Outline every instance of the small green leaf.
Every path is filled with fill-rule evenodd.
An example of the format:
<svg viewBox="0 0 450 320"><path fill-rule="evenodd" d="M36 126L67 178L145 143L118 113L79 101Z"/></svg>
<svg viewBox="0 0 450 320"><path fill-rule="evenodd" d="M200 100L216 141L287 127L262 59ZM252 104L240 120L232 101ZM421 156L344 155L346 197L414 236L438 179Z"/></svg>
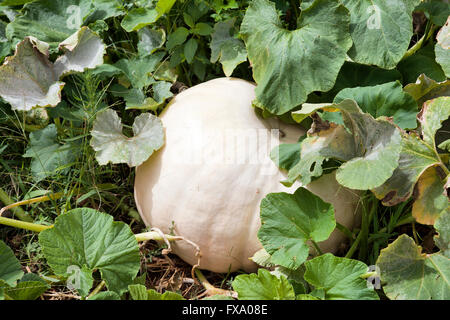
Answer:
<svg viewBox="0 0 450 320"><path fill-rule="evenodd" d="M191 38L185 43L184 48L184 55L188 63L191 64L195 56L196 51L197 53L198 44L197 40L193 38Z"/></svg>
<svg viewBox="0 0 450 320"><path fill-rule="evenodd" d="M126 137L122 132L123 126L119 117L115 111L111 109L107 109L97 115L91 134L92 136L91 145L96 152L96 159L100 165L104 165L109 162L116 163L126 163L131 167L137 166L141 164L149 158L153 152L161 148L164 142L164 134L161 120L157 117L149 113L142 114L135 118L133 129L134 137L130 138Z"/></svg>
<svg viewBox="0 0 450 320"><path fill-rule="evenodd" d="M378 296L373 288L368 287L367 281L360 276L366 274L368 270L368 266L361 261L345 258L337 257L329 253L325 254L305 262L306 269L304 278L317 289L324 289L325 300L339 300L343 299L354 300L379 300Z"/></svg>
<svg viewBox="0 0 450 320"><path fill-rule="evenodd" d="M17 281L22 277L24 273L21 268L20 262L18 260L15 256L13 252L4 242L0 240L0 280L7 284L9 286L15 286ZM0 285L1 288L1 282Z"/></svg>
<svg viewBox="0 0 450 320"><path fill-rule="evenodd" d="M213 29L210 25L206 23L200 22L201 23L197 23L191 31L192 33L203 36L207 36L213 33Z"/></svg>
<svg viewBox="0 0 450 320"><path fill-rule="evenodd" d="M450 299L450 259L441 253L427 254L423 254L420 247L416 245L413 239L403 234L386 248L381 251L376 264L380 269L384 292L392 300L446 300Z"/></svg>
<svg viewBox="0 0 450 320"><path fill-rule="evenodd" d="M232 283L233 288L238 294L238 299L243 300L295 300L295 294L292 286L284 276L278 277L271 274L268 270L262 269L258 269L258 274L252 273L253 274L238 275Z"/></svg>
<svg viewBox="0 0 450 320"><path fill-rule="evenodd" d="M179 27L173 32L168 35L168 40L166 45L167 49L171 50L175 47L182 44L186 41L188 34L189 36L189 32L186 28L182 27Z"/></svg>
<svg viewBox="0 0 450 320"><path fill-rule="evenodd" d="M369 113L375 118L382 116L393 117L393 122L403 129L413 129L417 127L416 117L418 112L418 107L416 101L408 94L403 91L400 82L397 81L374 86L350 88L344 89L338 93L334 100L334 103L338 103L346 99L354 99L363 112Z"/></svg>
<svg viewBox="0 0 450 320"><path fill-rule="evenodd" d="M106 283L108 289L120 294L127 290L128 286L136 275L140 267L140 261L139 250L136 239L128 225L122 222L114 222L112 216L87 208L78 208L70 211L57 217L53 228L42 231L39 235L39 242L49 265L56 274L62 276L67 276L72 267L84 270L90 270L91 274L95 270L99 270L102 278ZM75 284L84 278L74 280Z"/></svg>
<svg viewBox="0 0 450 320"><path fill-rule="evenodd" d="M23 157L32 158L31 165L31 172L35 181L40 181L46 178L59 173L66 173L68 169L68 165L72 163L75 159L75 155L74 151L75 145L71 143L67 143L63 145L57 142L57 130L55 124L49 124L46 128L30 133L30 142Z"/></svg>
<svg viewBox="0 0 450 320"><path fill-rule="evenodd" d="M235 18L223 22L219 22L215 24L210 45L211 49L211 63L215 63L219 60L222 65L225 76L229 77L238 64L247 61L247 52L244 43L234 35L233 29L235 22Z"/></svg>
<svg viewBox="0 0 450 320"><path fill-rule="evenodd" d="M296 269L305 261L308 256L310 249L307 241L312 240L318 242L326 240L334 229L336 225L333 206L325 202L305 188L301 187L296 190L294 194L282 193L272 193L267 195L261 202L261 226L258 233L258 237L265 250L271 255L271 262L292 269Z"/></svg>
<svg viewBox="0 0 450 320"><path fill-rule="evenodd" d="M351 39L348 31L349 21L348 11L336 0L317 0L307 9L301 12L298 22L297 29L292 31L285 29L278 15L273 2L266 0L255 0L250 3L242 23L240 30L247 48L249 60L253 68L253 77L257 83L256 94L256 105L269 111L274 114L284 114L306 101L308 94L314 91L328 91L333 87L338 73L346 58L346 53L351 45Z"/></svg>

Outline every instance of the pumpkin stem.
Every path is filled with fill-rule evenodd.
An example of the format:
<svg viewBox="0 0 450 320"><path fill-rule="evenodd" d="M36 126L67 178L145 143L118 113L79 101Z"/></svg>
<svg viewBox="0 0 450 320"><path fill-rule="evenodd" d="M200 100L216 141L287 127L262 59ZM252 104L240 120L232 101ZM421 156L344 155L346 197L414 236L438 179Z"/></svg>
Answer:
<svg viewBox="0 0 450 320"><path fill-rule="evenodd" d="M217 288L210 283L199 269L195 269L195 273L200 282L206 290L201 296L205 295L210 296L217 295L221 295L230 296L234 298L237 298L237 293L234 291Z"/></svg>

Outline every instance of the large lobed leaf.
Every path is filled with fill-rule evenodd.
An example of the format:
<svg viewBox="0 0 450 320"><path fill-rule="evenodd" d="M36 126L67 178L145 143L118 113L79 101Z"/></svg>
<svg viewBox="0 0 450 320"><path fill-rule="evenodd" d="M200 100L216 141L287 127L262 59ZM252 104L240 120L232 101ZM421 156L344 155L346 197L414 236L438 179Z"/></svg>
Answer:
<svg viewBox="0 0 450 320"><path fill-rule="evenodd" d="M388 180L382 185L372 190L378 199L381 199L384 205L395 205L407 199L413 192L415 185L416 189L415 199L417 203L414 204L412 214L419 223L428 224L432 224L442 211L448 210L448 200L442 195L445 182L444 183L445 174L441 173L443 164L439 154L438 155L435 139L436 132L440 129L443 121L447 120L450 116L450 97L440 97L428 101L424 104L422 110L418 116L420 122L423 139L421 139L413 133L410 134L402 133L402 147L399 161L399 165Z"/></svg>
<svg viewBox="0 0 450 320"><path fill-rule="evenodd" d="M350 33L353 41L353 45L348 54L352 60L358 63L372 65L376 65L388 69L393 69L402 58L406 52L413 34L412 13L414 9L420 2L419 0L343 0L341 1L350 12Z"/></svg>
<svg viewBox="0 0 450 320"><path fill-rule="evenodd" d="M100 165L104 165L109 162L116 163L126 163L131 167L137 166L146 161L152 153L162 147L164 140L164 134L161 120L157 117L149 113L142 114L135 118L133 126L134 137L130 138L126 137L122 132L123 126L117 112L111 109L108 109L98 114L91 132L92 137L91 141L91 145L96 152L96 158Z"/></svg>
<svg viewBox="0 0 450 320"><path fill-rule="evenodd" d="M55 124L49 124L46 128L30 133L30 142L23 157L32 158L31 165L31 172L35 181L40 181L50 176L60 173L66 173L68 165L75 160L75 154L74 149L78 147L71 143L61 144L57 141L57 130Z"/></svg>
<svg viewBox="0 0 450 320"><path fill-rule="evenodd" d="M61 41L67 38L81 28L85 19L91 11L92 0L42 0L26 4L22 10L21 14L17 16L7 27L7 32L8 38L23 39L28 36L32 36L49 43L51 48L55 49Z"/></svg>
<svg viewBox="0 0 450 320"><path fill-rule="evenodd" d="M380 269L384 292L391 300L446 300L450 299L450 261L449 257L444 255L440 252L432 254L423 254L420 247L416 245L413 239L403 234L386 248L382 250L376 264Z"/></svg>
<svg viewBox="0 0 450 320"><path fill-rule="evenodd" d="M328 253L305 262L306 271L304 277L310 284L314 286L315 290L324 290L324 299L329 300L340 300L344 299L353 300L379 300L378 296L374 290L367 285L367 281L361 277L368 271L368 266L363 262L356 260L338 257Z"/></svg>
<svg viewBox="0 0 450 320"><path fill-rule="evenodd" d="M261 226L258 233L258 237L265 250L271 255L271 262L292 269L296 269L306 260L310 251L308 241L311 240L318 242L326 240L334 229L336 225L333 206L304 188L301 187L296 190L294 194L282 193L272 193L267 195L261 202Z"/></svg>
<svg viewBox="0 0 450 320"><path fill-rule="evenodd" d="M253 273L249 274L240 275L235 278L232 284L233 288L238 294L238 298L241 300L295 300L295 295L292 285L288 281L286 277L282 276L278 277L272 274L267 270L263 269L259 269L257 274Z"/></svg>
<svg viewBox="0 0 450 320"><path fill-rule="evenodd" d="M120 294L126 291L139 270L140 266L139 250L136 239L128 225L122 222L114 222L112 216L87 208L78 208L70 211L58 217L55 222L54 227L43 231L39 235L39 242L49 265L56 274L67 277L74 267L78 267L82 271L74 276L78 277L75 282L79 284L78 290L86 296L92 284L92 275L93 270L99 270L109 290L116 292Z"/></svg>
<svg viewBox="0 0 450 320"><path fill-rule="evenodd" d="M243 36L247 49L250 62L253 68L253 77L257 83L256 94L256 104L274 114L283 114L306 101L307 95L314 91L328 91L333 87L338 73L346 58L346 53L351 45L351 40L348 30L349 20L348 11L337 1L317 0L307 9L302 12L298 21L298 29L291 31L284 28L273 3L267 0L255 0L249 5L242 23L240 32Z"/></svg>
<svg viewBox="0 0 450 320"><path fill-rule="evenodd" d="M15 286L17 281L22 277L24 273L21 268L20 262L18 260L15 256L13 252L4 242L0 240L0 291L2 291L2 282L9 286Z"/></svg>
<svg viewBox="0 0 450 320"><path fill-rule="evenodd" d="M411 95L403 91L400 82L396 81L373 86L351 88L343 89L338 93L333 102L338 103L346 99L354 99L363 112L369 113L375 118L382 116L393 117L393 122L403 129L413 129L417 127L416 117L418 112L418 107L416 102Z"/></svg>
<svg viewBox="0 0 450 320"><path fill-rule="evenodd" d="M27 37L16 46L16 51L14 56L6 58L4 63L0 68L0 96L11 105L12 109L26 111L36 107L56 106L61 100L61 90L65 83L58 80L65 74L71 72L81 72L87 69L91 69L103 63L103 57L105 46L100 38L87 27L83 27L60 44L61 48L67 51L53 63L49 61L49 44L32 37Z"/></svg>
<svg viewBox="0 0 450 320"><path fill-rule="evenodd" d="M298 178L305 185L309 183L313 177L320 176L323 172L322 165L325 160L334 159L344 162L338 169L336 173L336 179L342 185L352 189L365 190L380 186L391 176L398 164L401 147L401 138L400 133L396 126L384 118L375 119L369 114L362 112L355 101L347 99L338 104L304 104L301 110L293 113L295 121L301 121L307 116L320 109L327 111L340 111L343 118L344 126L331 123L323 123L315 124L312 131L308 132L308 137L302 142L300 160L288 173L288 183L290 184Z"/></svg>

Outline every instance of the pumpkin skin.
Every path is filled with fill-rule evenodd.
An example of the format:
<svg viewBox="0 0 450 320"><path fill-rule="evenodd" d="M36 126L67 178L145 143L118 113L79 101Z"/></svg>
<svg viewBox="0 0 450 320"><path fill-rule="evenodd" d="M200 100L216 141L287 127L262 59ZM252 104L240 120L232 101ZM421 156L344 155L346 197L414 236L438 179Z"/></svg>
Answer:
<svg viewBox="0 0 450 320"><path fill-rule="evenodd" d="M251 103L255 96L253 83L234 78L217 78L189 88L174 97L161 115L166 137L165 145L136 169L135 188L135 199L139 213L147 226L159 228L165 233L179 235L197 244L201 250L200 268L221 273L242 269L247 272L253 272L258 266L249 259L262 247L257 237L260 224L260 202L268 193L279 192L293 193L301 184L297 183L288 189L279 182L285 178L268 156L272 148L282 143L295 143L304 132L299 126L285 124L274 119L264 120L257 115ZM322 177L308 185L308 189L334 205L336 220L351 230L354 224L357 196L337 183L332 174ZM185 241L177 241L172 244L173 252L191 265L197 264L194 247ZM329 239L318 245L326 252L335 252L345 237L336 229ZM280 129L282 133L278 135L276 129Z"/></svg>

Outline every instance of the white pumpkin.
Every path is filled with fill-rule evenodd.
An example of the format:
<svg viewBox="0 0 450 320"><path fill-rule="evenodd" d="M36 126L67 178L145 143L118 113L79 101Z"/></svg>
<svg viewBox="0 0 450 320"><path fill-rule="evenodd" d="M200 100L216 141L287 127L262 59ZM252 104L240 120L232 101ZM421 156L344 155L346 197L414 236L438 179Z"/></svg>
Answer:
<svg viewBox="0 0 450 320"><path fill-rule="evenodd" d="M219 78L197 85L178 94L170 103L161 116L166 136L165 146L136 169L135 198L138 210L146 225L159 228L165 233L179 235L197 244L202 251L200 268L216 272L226 272L242 269L248 272L255 270L256 266L249 258L262 247L257 237L257 233L260 226L260 202L269 192L294 192L299 184L286 188L279 182L285 178L269 157L270 150L281 143L293 143L305 132L297 126L287 125L274 119L266 120L259 117L252 106L255 84L235 78ZM348 228L353 228L358 197L336 183L333 175L327 175L307 186L311 191L334 205L337 221ZM177 241L173 246L173 252L192 265L198 263L193 246L185 241ZM336 229L330 239L318 245L325 251L335 252L345 237ZM283 131L279 136L277 128Z"/></svg>

